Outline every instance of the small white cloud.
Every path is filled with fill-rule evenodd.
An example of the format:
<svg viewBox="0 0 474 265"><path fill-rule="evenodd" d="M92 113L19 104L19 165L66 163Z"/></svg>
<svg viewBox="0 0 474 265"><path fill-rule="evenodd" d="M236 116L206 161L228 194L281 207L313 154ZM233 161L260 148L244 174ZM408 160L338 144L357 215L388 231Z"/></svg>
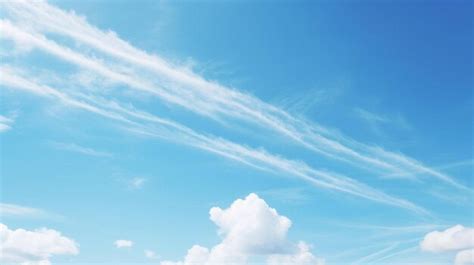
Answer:
<svg viewBox="0 0 474 265"><path fill-rule="evenodd" d="M146 257L146 258L151 259L158 259L159 257L154 251L150 250L145 250L144 253Z"/></svg>
<svg viewBox="0 0 474 265"><path fill-rule="evenodd" d="M5 117L7 116L0 115L0 133L3 132L7 131L11 129L11 126L14 121L13 118Z"/></svg>
<svg viewBox="0 0 474 265"><path fill-rule="evenodd" d="M121 239L122 240L116 240L114 243L114 245L118 248L127 248L132 247L134 243L133 242L129 240L125 240Z"/></svg>
<svg viewBox="0 0 474 265"><path fill-rule="evenodd" d="M147 180L144 178L138 177L134 177L136 178L132 178L129 182L129 187L133 189L141 189Z"/></svg>
<svg viewBox="0 0 474 265"><path fill-rule="evenodd" d="M11 230L5 225L0 223L0 262L9 263L34 264L43 265L50 264L49 259L55 255L77 255L79 252L78 246L73 240L61 235L60 232L50 229L43 228L32 231L21 229Z"/></svg>
<svg viewBox="0 0 474 265"><path fill-rule="evenodd" d="M4 132L10 130L11 128L12 127L6 124L0 123L0 132Z"/></svg>

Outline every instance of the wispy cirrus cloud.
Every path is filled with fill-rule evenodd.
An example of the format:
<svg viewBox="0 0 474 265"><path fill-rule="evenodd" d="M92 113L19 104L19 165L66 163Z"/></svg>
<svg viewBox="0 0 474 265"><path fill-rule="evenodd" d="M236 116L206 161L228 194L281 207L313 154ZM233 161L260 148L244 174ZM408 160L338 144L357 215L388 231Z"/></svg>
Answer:
<svg viewBox="0 0 474 265"><path fill-rule="evenodd" d="M11 126L14 121L13 118L5 117L7 116L0 115L0 133L3 132L7 131L11 129Z"/></svg>
<svg viewBox="0 0 474 265"><path fill-rule="evenodd" d="M371 261L377 258L378 258L386 253L391 251L397 248L399 244L398 242L395 242L386 247L382 249L365 256L355 261L356 262L351 263L352 265L363 264L369 264L370 262Z"/></svg>
<svg viewBox="0 0 474 265"><path fill-rule="evenodd" d="M0 215L5 216L41 216L46 214L46 212L40 209L22 206L14 204L0 203Z"/></svg>
<svg viewBox="0 0 474 265"><path fill-rule="evenodd" d="M303 162L289 159L269 153L263 149L255 149L226 140L222 138L201 134L179 123L156 116L146 112L125 107L114 101L106 101L92 96L76 98L51 87L32 82L30 78L22 76L12 68L3 68L1 79L3 84L12 88L30 92L48 98L56 100L67 106L84 110L118 122L126 126L126 130L142 135L164 139L173 141L207 151L245 164L259 169L281 174L290 175L301 179L317 187L329 189L350 194L370 200L398 207L422 214L427 214L426 210L406 200L394 197L348 177L337 173L315 169Z"/></svg>
<svg viewBox="0 0 474 265"><path fill-rule="evenodd" d="M346 136L334 133L330 130L321 126L293 116L278 108L237 90L209 81L186 68L173 65L160 57L135 48L112 32L105 32L89 24L84 18L42 2L31 3L19 1L17 2L2 2L3 7L13 20L24 29L20 30L6 21L2 22L3 37L22 43L27 43L63 59L113 80L126 84L131 88L155 95L165 102L178 105L195 113L218 120L227 119L244 121L277 132L317 153L351 165L366 169L370 172L381 174L401 174L410 178L418 178L412 172L430 176L464 190L469 189L447 174L425 165L421 162L400 153L391 152L379 147L371 146L354 140ZM125 73L107 67L101 63L48 40L42 33L54 33L69 37L96 50L104 61L113 58L114 64L119 63L137 70ZM25 32L26 27L31 32Z"/></svg>
<svg viewBox="0 0 474 265"><path fill-rule="evenodd" d="M420 248L417 246L412 246L387 254L372 260L368 263L366 264L380 264L380 262L385 261L398 256L412 252L414 252L418 250Z"/></svg>
<svg viewBox="0 0 474 265"><path fill-rule="evenodd" d="M33 218L38 218L55 219L59 219L64 218L61 216L41 209L25 206L15 204L5 203L0 203L0 217L10 217Z"/></svg>
<svg viewBox="0 0 474 265"><path fill-rule="evenodd" d="M193 112L217 120L238 120L263 127L279 133L313 151L341 162L366 169L371 174L391 175L414 179L421 175L429 175L463 190L471 190L443 172L426 166L421 162L400 153L390 152L380 147L367 145L340 134L324 127L293 116L279 108L264 102L257 98L234 89L209 81L186 68L176 66L158 56L149 54L132 46L112 32L105 32L91 25L83 18L43 2L28 3L20 1L13 3L2 3L10 20L4 19L0 21L1 37L18 43L26 43L35 49L39 49L113 83L123 84L129 89L153 95L164 102L180 106ZM118 122L128 131L145 136L163 138L196 147L243 163L253 167L282 174L289 174L305 180L318 187L336 190L372 200L420 212L427 212L419 207L405 200L396 198L346 176L327 170L317 170L303 161L285 158L262 149L257 149L223 139L219 137L197 132L182 124L153 115L145 111L131 107L132 103L108 100L91 92L86 94L81 91L84 85L78 84L78 90L71 94L51 87L40 81L36 83L15 73L3 77L10 86L58 100L63 104L94 113ZM77 46L69 46L47 37L49 33L63 35L75 41L89 46L88 52L81 51ZM1 72L16 72L4 67ZM92 154L94 150L80 150ZM33 18L37 18L37 23L33 23Z"/></svg>
<svg viewBox="0 0 474 265"><path fill-rule="evenodd" d="M354 110L357 115L362 119L370 123L386 123L390 121L387 117L371 112L367 111L367 110L359 108L355 108Z"/></svg>
<svg viewBox="0 0 474 265"><path fill-rule="evenodd" d="M67 143L51 141L51 145L54 147L60 150L68 151L78 153L85 155L99 157L111 157L114 155L111 153L97 150L89 147L85 147L74 143Z"/></svg>

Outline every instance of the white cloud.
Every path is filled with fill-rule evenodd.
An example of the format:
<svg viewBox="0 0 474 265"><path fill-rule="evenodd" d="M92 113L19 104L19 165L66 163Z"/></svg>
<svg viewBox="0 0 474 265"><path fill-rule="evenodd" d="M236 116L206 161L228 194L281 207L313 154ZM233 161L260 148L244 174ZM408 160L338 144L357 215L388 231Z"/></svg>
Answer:
<svg viewBox="0 0 474 265"><path fill-rule="evenodd" d="M286 217L278 214L276 210L272 208L262 199L255 194L250 194L244 199L236 199L228 209L222 209L218 207L213 207L210 211L210 219L215 223L218 228L218 234L222 237L222 241L210 249L197 245L189 249L183 261L174 262L168 261L162 261L160 265L202 265L233 264L237 265L248 264L251 258L259 256L267 257L267 263L270 265L278 264L305 265L316 265L323 264L322 260L317 258L311 253L308 245L302 242L296 245L287 240L287 233L291 225L291 221Z"/></svg>
<svg viewBox="0 0 474 265"><path fill-rule="evenodd" d="M31 78L23 77L14 68L3 68L1 77L4 84L14 88L27 91L50 98L56 99L68 106L85 110L122 123L126 125L126 129L137 134L180 142L245 164L259 169L278 173L289 174L304 180L317 187L332 189L382 203L410 210L417 213L427 214L426 210L405 200L393 197L350 178L336 173L314 169L303 162L286 159L280 156L268 153L263 148L255 149L217 137L201 134L181 124L132 108L127 108L114 101L106 101L91 97L83 97L77 99L49 86L35 83L30 81Z"/></svg>
<svg viewBox="0 0 474 265"><path fill-rule="evenodd" d="M410 172L422 172L461 189L468 189L446 174L428 167L418 161L404 155L391 152L356 141L321 126L291 115L283 110L237 90L212 82L184 67L175 65L160 57L134 47L117 36L114 32L101 30L88 23L85 18L79 16L72 12L67 12L44 2L14 1L1 1L2 6L9 17L24 30L19 29L6 20L2 21L2 37L43 50L115 82L123 83L134 89L155 95L167 103L171 103L216 120L226 119L236 119L275 131L311 150L336 160L366 169L376 173L395 174ZM62 35L93 48L95 59L100 57L107 63L102 63L70 48L64 47L46 38L44 33L54 33ZM119 68L125 66L130 67L133 71L124 71ZM417 176L407 174L413 179Z"/></svg>
<svg viewBox="0 0 474 265"><path fill-rule="evenodd" d="M300 242L298 245L298 249L297 253L293 254L282 254L270 255L267 261L267 265L283 265L281 264L290 265L321 265L325 264L324 260L313 255L310 251L310 247L304 242Z"/></svg>
<svg viewBox="0 0 474 265"><path fill-rule="evenodd" d="M458 265L474 264L474 228L465 227L461 225L457 225L442 231L434 231L427 234L424 238L420 245L422 250L432 252L437 252L458 251L455 258L455 264Z"/></svg>
<svg viewBox="0 0 474 265"><path fill-rule="evenodd" d="M236 253L264 254L282 251L285 247L285 241L287 232L291 225L291 221L287 217L279 215L275 209L269 207L264 200L260 199L256 194L250 194L244 199L238 199L227 209L222 209L218 207L213 207L210 211L210 220L214 222L219 228L218 233L225 238L222 243L229 249L232 249Z"/></svg>
<svg viewBox="0 0 474 265"><path fill-rule="evenodd" d="M17 205L14 204L0 203L0 216L28 216L32 217L43 216L47 214L42 210L34 208Z"/></svg>
<svg viewBox="0 0 474 265"><path fill-rule="evenodd" d="M144 250L145 257L149 259L158 259L159 257L154 251L150 250Z"/></svg>
<svg viewBox="0 0 474 265"><path fill-rule="evenodd" d="M135 177L130 180L129 183L128 182L130 188L135 189L141 189L147 180L147 179L139 177Z"/></svg>
<svg viewBox="0 0 474 265"><path fill-rule="evenodd" d="M0 123L0 132L4 132L10 130L11 128L10 126L6 124Z"/></svg>
<svg viewBox="0 0 474 265"><path fill-rule="evenodd" d="M474 264L474 247L473 249L469 249L461 251L456 254L455 261L455 265L467 265Z"/></svg>
<svg viewBox="0 0 474 265"><path fill-rule="evenodd" d="M128 240L119 239L121 240L116 240L114 243L114 245L118 248L127 248L132 247L134 243L132 241Z"/></svg>
<svg viewBox="0 0 474 265"><path fill-rule="evenodd" d="M22 262L21 265L51 265L51 262L48 260L43 260L39 261L35 261L31 262L31 261L26 262Z"/></svg>
<svg viewBox="0 0 474 265"><path fill-rule="evenodd" d="M24 206L14 204L4 203L0 203L0 219L4 217L29 218L27 219L41 219L56 220L56 221L60 220L64 220L64 216L41 209Z"/></svg>
<svg viewBox="0 0 474 265"><path fill-rule="evenodd" d="M3 132L7 131L11 129L11 125L14 121L13 118L5 117L7 116L0 115L0 133Z"/></svg>
<svg viewBox="0 0 474 265"><path fill-rule="evenodd" d="M50 257L57 255L77 255L79 252L78 246L73 240L61 235L60 232L50 229L43 228L32 231L30 231L23 229L10 230L6 225L0 223L0 261L6 263L39 264L49 264Z"/></svg>
<svg viewBox="0 0 474 265"><path fill-rule="evenodd" d="M465 249L474 247L474 228L468 228L461 225L457 225L442 231L435 231L431 232L426 235L421 243L421 247L423 251L437 252L441 252L455 250Z"/></svg>

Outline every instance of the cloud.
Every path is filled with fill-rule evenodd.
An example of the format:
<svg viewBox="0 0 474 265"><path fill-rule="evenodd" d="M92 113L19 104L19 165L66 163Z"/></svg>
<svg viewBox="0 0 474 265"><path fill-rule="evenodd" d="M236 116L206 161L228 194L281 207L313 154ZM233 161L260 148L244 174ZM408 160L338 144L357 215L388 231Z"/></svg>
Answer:
<svg viewBox="0 0 474 265"><path fill-rule="evenodd" d="M76 255L80 252L78 246L73 240L61 235L60 232L50 229L43 228L32 231L30 231L23 229L10 230L6 225L0 223L0 261L6 263L39 264L50 264L50 257L58 255Z"/></svg>
<svg viewBox="0 0 474 265"><path fill-rule="evenodd" d="M373 260L372 259L371 264L381 264L380 262L385 260L390 259L397 256L403 255L408 253L413 252L419 249L418 245L413 247L409 247L383 256L375 260Z"/></svg>
<svg viewBox="0 0 474 265"><path fill-rule="evenodd" d="M292 223L287 217L278 214L276 210L272 208L262 199L257 195L252 193L245 198L234 201L229 208L223 209L216 207L211 208L210 213L210 219L218 228L218 233L222 239L220 243L209 249L198 245L195 245L189 249L183 261L174 262L168 261L161 262L161 265L192 265L231 264L239 265L244 264L248 264L253 257L266 257L268 265L280 264L297 265L316 265L323 264L323 261L312 254L309 247L306 243L301 242L296 245L288 241L287 236L288 231Z"/></svg>
<svg viewBox="0 0 474 265"><path fill-rule="evenodd" d="M470 264L474 264L474 228L469 228L461 225L457 225L442 231L434 231L427 234L424 238L420 245L422 250L435 253L453 251L458 251L455 258L455 265Z"/></svg>
<svg viewBox="0 0 474 265"><path fill-rule="evenodd" d="M283 110L240 91L209 81L185 67L175 65L158 56L136 48L118 37L114 32L101 30L88 23L85 18L78 16L73 12L67 12L44 2L12 1L2 1L2 6L7 14L22 30L6 20L1 21L2 33L1 37L37 48L70 62L84 69L95 73L115 82L125 84L130 88L154 95L165 102L180 106L193 112L217 120L238 120L276 132L301 145L317 153L350 165L366 169L377 174L404 174L412 172L422 172L463 190L469 189L457 182L450 176L426 166L421 162L404 155L388 151L359 142L321 126L291 115ZM104 62L85 56L86 52L81 53L60 45L46 38L44 34L50 33L63 35L94 50L94 58L101 58ZM120 67L128 67L132 71L124 71ZM417 178L413 174L409 178Z"/></svg>
<svg viewBox="0 0 474 265"><path fill-rule="evenodd" d="M147 180L147 179L139 177L133 177L128 183L130 188L135 189L141 189Z"/></svg>
<svg viewBox="0 0 474 265"><path fill-rule="evenodd" d="M158 259L159 257L154 251L150 250L145 250L144 253L146 258L151 259Z"/></svg>
<svg viewBox="0 0 474 265"><path fill-rule="evenodd" d="M278 254L270 255L267 261L267 265L283 265L281 264L290 265L321 265L325 264L324 260L313 255L310 251L310 247L304 242L298 242L298 251L294 254Z"/></svg>
<svg viewBox="0 0 474 265"><path fill-rule="evenodd" d="M52 145L56 148L62 150L79 153L82 154L90 156L101 157L111 157L113 156L110 152L99 151L89 147L80 146L80 145L73 143L52 142Z"/></svg>
<svg viewBox="0 0 474 265"><path fill-rule="evenodd" d="M315 186L347 193L374 201L410 210L420 214L429 214L426 210L408 201L390 196L346 176L327 171L317 170L300 161L291 160L266 152L263 148L255 149L217 137L201 134L181 124L138 110L121 106L118 102L103 100L96 97L75 95L77 98L49 86L30 82L31 78L21 76L15 68L1 68L1 78L4 85L36 94L45 97L57 100L67 106L84 110L124 124L126 130L140 135L165 139L192 146L242 163L259 169L281 174L288 174L306 181Z"/></svg>
<svg viewBox="0 0 474 265"><path fill-rule="evenodd" d="M0 214L3 216L35 216L44 214L43 210L27 207L12 204L0 203Z"/></svg>
<svg viewBox="0 0 474 265"><path fill-rule="evenodd" d="M370 262L377 258L395 249L399 244L400 243L396 242L389 245L389 246L377 251L373 253L371 253L365 256L360 258L356 261L352 263L352 265L361 264L365 264L368 262Z"/></svg>
<svg viewBox="0 0 474 265"><path fill-rule="evenodd" d="M230 88L208 81L190 71L175 66L156 56L137 49L119 38L113 33L106 33L88 24L84 19L45 3L30 3L20 1L13 3L1 3L15 23L5 19L0 21L1 37L15 41L29 42L35 47L112 81L125 85L131 89L152 94L168 103L172 103L217 120L230 118L247 121L264 126L280 133L314 151L346 163L376 171L381 170L399 174L408 171L422 172L438 178L460 188L467 189L446 175L423 165L419 162L404 155L388 152L381 148L368 146L332 132L325 128L294 117L285 112L254 97ZM303 162L290 160L269 153L261 149L254 149L216 137L198 133L178 123L149 114L143 111L124 107L118 102L104 100L94 95L85 95L79 91L74 91L74 97L45 85L35 83L12 73L11 69L2 68L2 81L6 84L50 98L57 99L67 106L83 109L126 124L127 130L142 135L163 138L193 146L243 163L264 170L291 175L305 180L316 186L331 189L425 214L427 211L407 201L390 196L347 177L332 172L313 169ZM101 58L76 51L77 47L66 47L48 38L42 33L50 31L68 36L79 42L87 44L99 52L105 53L106 57ZM107 55L118 59L113 63L107 63ZM38 23L32 23L32 17L37 17ZM151 72L146 75L144 69Z"/></svg>
<svg viewBox="0 0 474 265"><path fill-rule="evenodd" d="M47 212L41 209L33 208L14 204L0 203L0 217L12 216L21 217L43 218L44 217L58 217L58 216Z"/></svg>
<svg viewBox="0 0 474 265"><path fill-rule="evenodd" d="M9 118L5 116L1 115L0 116L0 133L3 132L7 131L11 129L11 126L14 121L12 118Z"/></svg>
<svg viewBox="0 0 474 265"><path fill-rule="evenodd" d="M370 123L386 123L391 121L386 117L380 115L360 108L355 108L354 110L357 115L362 119Z"/></svg>
<svg viewBox="0 0 474 265"><path fill-rule="evenodd" d="M26 262L22 262L21 265L51 265L51 262L48 260L40 260L42 261Z"/></svg>
<svg viewBox="0 0 474 265"><path fill-rule="evenodd" d="M457 225L442 231L435 231L431 232L426 235L420 245L422 250L432 252L440 252L470 248L474 247L474 228L467 228L461 225Z"/></svg>
<svg viewBox="0 0 474 265"><path fill-rule="evenodd" d="M291 226L291 222L287 217L279 215L275 209L269 207L264 200L260 199L256 194L250 194L244 199L238 199L227 209L222 209L218 207L213 207L210 211L210 220L214 222L218 227L219 234L224 237L223 244L228 248L235 250L236 253L243 252L243 253L264 254L283 251L285 248L285 241L288 230Z"/></svg>
<svg viewBox="0 0 474 265"><path fill-rule="evenodd" d="M455 264L458 265L465 265L474 264L474 247L473 249L469 249L461 251L456 254L455 260Z"/></svg>
<svg viewBox="0 0 474 265"><path fill-rule="evenodd" d="M134 243L133 242L129 240L125 240L121 239L122 240L116 240L114 243L114 245L118 248L127 248L132 247Z"/></svg>

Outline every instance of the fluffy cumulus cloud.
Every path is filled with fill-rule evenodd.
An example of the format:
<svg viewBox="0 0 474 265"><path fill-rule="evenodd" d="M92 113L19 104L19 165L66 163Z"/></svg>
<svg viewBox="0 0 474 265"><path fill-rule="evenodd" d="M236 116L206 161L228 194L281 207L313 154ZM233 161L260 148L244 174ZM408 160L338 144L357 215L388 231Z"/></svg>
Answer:
<svg viewBox="0 0 474 265"><path fill-rule="evenodd" d="M474 228L466 228L461 225L457 225L442 231L434 231L427 234L424 239L421 243L421 248L426 251L435 252L441 252L446 251L463 249L470 248L474 247Z"/></svg>
<svg viewBox="0 0 474 265"><path fill-rule="evenodd" d="M20 263L26 265L45 265L50 264L50 258L55 255L77 255L79 251L78 246L73 240L61 235L60 232L53 230L44 228L31 231L21 229L11 230L5 224L0 224L0 263Z"/></svg>
<svg viewBox="0 0 474 265"><path fill-rule="evenodd" d="M248 264L253 257L265 257L269 265L283 264L292 265L322 265L323 261L315 257L310 251L310 247L305 243L293 244L287 240L287 234L292 222L286 217L278 214L276 210L272 208L262 199L255 194L250 194L244 199L236 199L228 209L222 209L218 207L213 207L210 211L210 219L215 223L218 228L218 233L221 237L222 241L210 249L202 246L196 245L189 249L183 261L174 262L168 261L161 262L161 265L197 265L232 264L237 265Z"/></svg>
<svg viewBox="0 0 474 265"><path fill-rule="evenodd" d="M436 252L459 251L456 255L455 260L455 265L461 265L474 264L474 228L469 228L461 225L457 225L442 231L435 231L431 232L426 235L421 243L421 249L425 251Z"/></svg>
<svg viewBox="0 0 474 265"><path fill-rule="evenodd" d="M128 248L133 246L133 242L129 240L125 240L121 239L120 240L116 240L114 243L114 245L118 248Z"/></svg>
<svg viewBox="0 0 474 265"><path fill-rule="evenodd" d="M222 209L218 207L213 207L210 211L210 218L219 228L218 232L224 239L222 243L227 248L234 250L235 253L241 253L264 254L281 251L284 248L286 235L291 225L291 221L287 217L279 215L275 209L269 207L265 201L261 199L255 194L251 194L244 199L238 199L227 209Z"/></svg>

